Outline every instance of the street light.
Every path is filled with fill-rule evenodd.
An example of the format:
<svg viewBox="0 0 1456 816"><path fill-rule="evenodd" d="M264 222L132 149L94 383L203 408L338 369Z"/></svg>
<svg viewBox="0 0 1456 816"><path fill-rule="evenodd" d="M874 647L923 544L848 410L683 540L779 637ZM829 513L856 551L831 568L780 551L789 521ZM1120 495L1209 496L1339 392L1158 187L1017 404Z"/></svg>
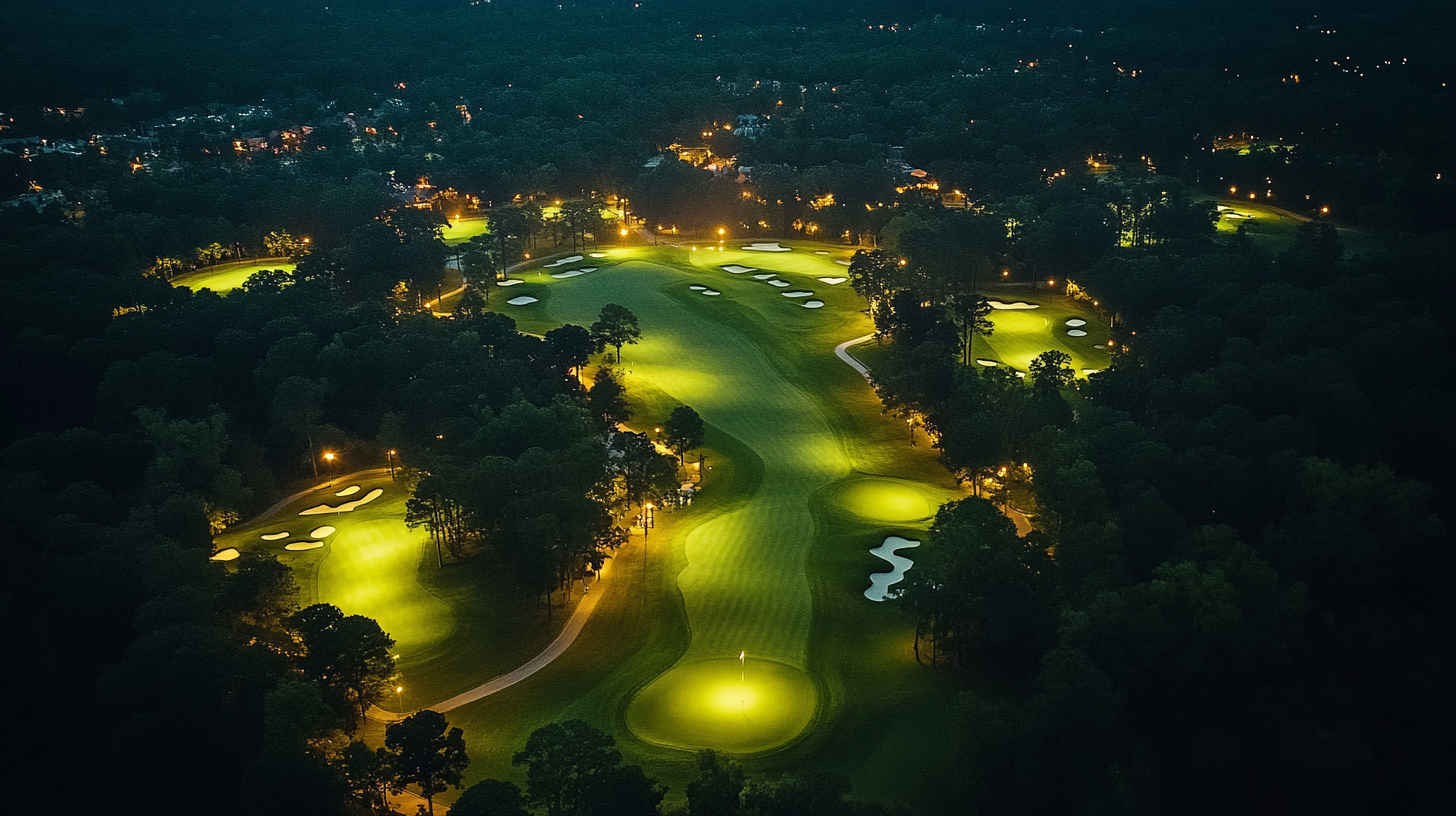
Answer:
<svg viewBox="0 0 1456 816"><path fill-rule="evenodd" d="M403 685L397 685L395 689L397 696L400 713L404 715L405 711L402 699Z"/></svg>

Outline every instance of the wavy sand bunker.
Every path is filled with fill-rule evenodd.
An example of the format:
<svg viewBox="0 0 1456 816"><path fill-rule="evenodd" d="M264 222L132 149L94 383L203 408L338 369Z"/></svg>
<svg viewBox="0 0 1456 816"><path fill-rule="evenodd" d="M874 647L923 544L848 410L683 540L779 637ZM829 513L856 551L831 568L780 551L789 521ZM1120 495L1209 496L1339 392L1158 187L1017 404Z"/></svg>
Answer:
<svg viewBox="0 0 1456 816"><path fill-rule="evenodd" d="M822 308L825 304L822 300L812 299L801 302L803 303L800 304L803 308L814 309Z"/></svg>
<svg viewBox="0 0 1456 816"><path fill-rule="evenodd" d="M756 274L751 277L756 280L767 280L772 279L776 277L776 273L764 273L760 274Z"/></svg>
<svg viewBox="0 0 1456 816"><path fill-rule="evenodd" d="M815 250L813 254L820 255L830 255L829 251L825 250Z"/></svg>
<svg viewBox="0 0 1456 816"><path fill-rule="evenodd" d="M1067 331L1068 336L1075 337L1084 337L1088 334L1086 331L1079 329L1071 329Z"/></svg>
<svg viewBox="0 0 1456 816"><path fill-rule="evenodd" d="M555 268L580 261L585 259L583 255L574 255L567 257L543 265L544 268Z"/></svg>
<svg viewBox="0 0 1456 816"><path fill-rule="evenodd" d="M986 367L995 367L999 365L998 361L984 358L977 358L976 361L979 365Z"/></svg>
<svg viewBox="0 0 1456 816"><path fill-rule="evenodd" d="M324 542L320 541L300 541L287 544L283 549L294 552L307 551L318 549L324 547Z"/></svg>
<svg viewBox="0 0 1456 816"><path fill-rule="evenodd" d="M237 559L240 555L239 551L235 548L225 548L217 552L210 556L210 560L223 562L230 561Z"/></svg>
<svg viewBox="0 0 1456 816"><path fill-rule="evenodd" d="M524 283L524 281L520 279L505 279L497 282L496 285L500 287L508 287L518 285Z"/></svg>
<svg viewBox="0 0 1456 816"><path fill-rule="evenodd" d="M897 536L887 536L882 544L870 550L870 553L890 564L892 569L888 572L870 574L870 585L863 593L868 600L879 602L896 597L898 593L889 592L889 587L903 580L904 575L913 565L913 560L897 554L898 550L916 548L921 542Z"/></svg>
<svg viewBox="0 0 1456 816"><path fill-rule="evenodd" d="M538 299L530 296L520 296L507 300L507 304L515 306L520 306L527 305L538 302Z"/></svg>
<svg viewBox="0 0 1456 816"><path fill-rule="evenodd" d="M791 251L790 248L782 246L779 242L754 242L756 243L741 247L741 249L751 251L774 252L786 252Z"/></svg>
<svg viewBox="0 0 1456 816"><path fill-rule="evenodd" d="M703 285L698 284L694 284L687 287L693 291L702 291L707 289L707 287Z"/></svg>
<svg viewBox="0 0 1456 816"><path fill-rule="evenodd" d="M781 288L791 286L790 282L778 279L773 279L766 281L769 285Z"/></svg>
<svg viewBox="0 0 1456 816"><path fill-rule="evenodd" d="M710 289L705 289L700 293L705 296L717 296L721 295L721 291Z"/></svg>
<svg viewBox="0 0 1456 816"><path fill-rule="evenodd" d="M266 541L276 541L288 538L290 533L286 531L281 531L279 532L269 533L260 535L260 539Z"/></svg>
<svg viewBox="0 0 1456 816"><path fill-rule="evenodd" d="M851 262L846 260L835 260L834 263L847 267L851 266Z"/></svg>
<svg viewBox="0 0 1456 816"><path fill-rule="evenodd" d="M747 267L735 264L730 264L719 267L722 269L730 273L735 275L753 271L755 270L751 267Z"/></svg>
<svg viewBox="0 0 1456 816"><path fill-rule="evenodd" d="M1078 318L1073 318L1065 320L1065 326L1073 328L1079 328L1084 326L1087 324L1086 320Z"/></svg>
<svg viewBox="0 0 1456 816"><path fill-rule="evenodd" d="M603 258L607 257L607 253L603 252L592 252L588 254L592 258Z"/></svg>
<svg viewBox="0 0 1456 816"><path fill-rule="evenodd" d="M359 485L355 484L346 487L338 491L334 495L337 497L344 497L352 495L356 493L361 489Z"/></svg>
<svg viewBox="0 0 1456 816"><path fill-rule="evenodd" d="M362 497L337 505L331 505L323 504L300 511L297 515L304 516L321 515L323 514L349 512L378 498L384 492L380 487L371 490Z"/></svg>
<svg viewBox="0 0 1456 816"><path fill-rule="evenodd" d="M336 528L328 525L324 525L314 529L309 533L309 538L314 539L322 539L327 537L335 532Z"/></svg>
<svg viewBox="0 0 1456 816"><path fill-rule="evenodd" d="M997 300L988 300L987 302L994 310L1029 310L1041 308L1038 304L1033 304L1022 301L1008 303Z"/></svg>
<svg viewBox="0 0 1456 816"><path fill-rule="evenodd" d="M805 290L797 290L793 291L782 292L781 295L788 298L800 298L812 296L814 292Z"/></svg>
<svg viewBox="0 0 1456 816"><path fill-rule="evenodd" d="M834 276L824 276L816 278L818 281L830 285L837 285L843 283L848 279L844 277Z"/></svg>

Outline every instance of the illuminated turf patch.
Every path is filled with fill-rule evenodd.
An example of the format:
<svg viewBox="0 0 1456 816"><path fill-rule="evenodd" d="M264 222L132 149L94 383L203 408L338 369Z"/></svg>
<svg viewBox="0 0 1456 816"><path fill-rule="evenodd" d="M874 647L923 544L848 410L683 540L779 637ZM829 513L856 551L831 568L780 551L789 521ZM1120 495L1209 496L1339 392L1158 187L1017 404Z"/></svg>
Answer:
<svg viewBox="0 0 1456 816"><path fill-rule="evenodd" d="M337 497L346 497L359 492L360 486L356 484L344 488L334 494Z"/></svg>
<svg viewBox="0 0 1456 816"><path fill-rule="evenodd" d="M786 744L802 733L812 720L818 704L817 689L808 674L787 664L749 657L743 664L735 657L681 663L651 682L631 701L625 714L628 727L639 737L650 742L689 750L710 749L740 754L763 752Z"/></svg>
<svg viewBox="0 0 1456 816"><path fill-rule="evenodd" d="M260 538L265 541L275 541L285 539L289 537L290 533L286 531L279 531L281 532L269 533L260 535Z"/></svg>
<svg viewBox="0 0 1456 816"><path fill-rule="evenodd" d="M897 536L889 536L878 546L870 550L871 554L888 562L893 568L888 572L870 574L870 585L863 593L866 598L872 601L881 602L887 599L892 599L898 595L889 591L889 587L901 581L905 573L914 564L911 559L897 554L898 550L919 547L921 542Z"/></svg>
<svg viewBox="0 0 1456 816"><path fill-rule="evenodd" d="M210 556L210 560L223 562L237 559L240 555L239 551L235 548L225 548L217 552Z"/></svg>
<svg viewBox="0 0 1456 816"><path fill-rule="evenodd" d="M945 498L912 481L876 476L856 476L842 481L828 489L826 497L830 504L838 509L863 519L881 522L912 522L929 518Z"/></svg>

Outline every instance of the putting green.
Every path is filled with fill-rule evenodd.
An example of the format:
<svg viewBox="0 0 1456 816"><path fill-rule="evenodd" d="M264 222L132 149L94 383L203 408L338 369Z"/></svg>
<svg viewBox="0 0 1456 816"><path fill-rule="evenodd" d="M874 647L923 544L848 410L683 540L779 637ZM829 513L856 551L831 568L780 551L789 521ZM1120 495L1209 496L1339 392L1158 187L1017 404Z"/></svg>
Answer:
<svg viewBox="0 0 1456 816"><path fill-rule="evenodd" d="M445 244L452 245L465 242L478 235L488 233L488 219L481 217L452 219L442 230L442 239Z"/></svg>
<svg viewBox="0 0 1456 816"><path fill-rule="evenodd" d="M1105 343L1111 335L1105 323L1088 307L1061 296L1038 295L1034 297L1003 298L1008 301L1035 304L1036 309L994 309L989 316L994 325L994 332L988 337L975 339L973 355L977 358L998 361L1020 372L1026 372L1034 358L1046 350L1060 350L1071 356L1071 365L1075 370L1107 368L1110 363L1109 353L1096 345ZM1067 320L1085 320L1080 330L1087 333L1082 336L1068 335Z"/></svg>
<svg viewBox="0 0 1456 816"><path fill-rule="evenodd" d="M709 748L736 753L757 753L775 748L797 737L813 719L817 704L816 686L808 673L782 662L748 658L744 663L732 658L703 660L681 663L654 680L633 699L626 713L627 725L641 738L662 745L693 750Z"/></svg>
<svg viewBox="0 0 1456 816"><path fill-rule="evenodd" d="M170 284L198 291L205 288L221 294L240 287L253 275L263 270L282 270L291 272L296 268L296 264L286 258L268 258L220 264L208 267L173 278Z"/></svg>
<svg viewBox="0 0 1456 816"><path fill-rule="evenodd" d="M830 506L864 520L885 523L904 523L924 520L934 515L939 505L950 498L946 491L933 489L921 483L901 479L873 476L864 476L847 479L831 487L826 496Z"/></svg>

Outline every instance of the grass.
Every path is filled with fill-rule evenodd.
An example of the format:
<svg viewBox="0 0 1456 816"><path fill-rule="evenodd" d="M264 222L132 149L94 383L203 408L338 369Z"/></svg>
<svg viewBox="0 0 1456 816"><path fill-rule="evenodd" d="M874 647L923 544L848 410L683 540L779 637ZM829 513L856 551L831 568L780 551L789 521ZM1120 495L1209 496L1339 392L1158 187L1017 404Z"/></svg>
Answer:
<svg viewBox="0 0 1456 816"><path fill-rule="evenodd" d="M360 614L373 618L395 639L401 685L407 690L402 701L406 707L424 706L474 686L493 675L512 669L539 651L553 637L564 611L551 623L536 602L513 591L504 577L493 575L480 560L437 568L435 553L424 528L409 530L403 522L406 491L391 480L387 472L371 471L364 478L334 480L272 513L238 526L216 540L215 547L235 547L242 552L269 552L293 569L301 606L316 602L332 603L348 614ZM337 505L361 497L377 487L384 491L380 498L346 513L299 516L298 511L321 504ZM311 532L324 525L336 527L321 549L295 553L284 549L290 541L308 540ZM360 491L346 498L335 497L335 492L351 484L360 484ZM262 541L262 533L290 532L288 539ZM384 707L395 707L398 701L388 700Z"/></svg>
<svg viewBox="0 0 1456 816"><path fill-rule="evenodd" d="M916 534L939 502L962 495L928 450L908 447L903 424L884 415L871 389L831 353L835 343L870 331L863 305L847 285L822 285L817 276L843 276L848 249L787 241L796 251L777 253L682 247L620 247L582 264L602 267L589 275L559 281L527 269L510 294L537 297L539 303L517 308L491 303L529 331L542 332L566 322L587 325L608 301L627 305L642 319L643 342L625 348L622 368L637 412L634 425L650 428L678 402L694 406L708 422L710 476L702 497L689 509L663 515L648 541L637 535L615 560L596 613L571 650L531 681L450 713L451 722L464 728L473 761L466 778L520 778L508 759L535 727L565 717L582 717L616 736L625 755L671 786L676 800L694 772L690 747L711 746L743 754L752 772L821 768L850 775L860 792L919 802L935 790L908 791L899 775L912 754L922 763L952 765L954 751L939 723L950 700L942 677L912 660L910 623L894 604L873 604L861 596L870 575L885 564L868 553L889 531ZM774 698L743 721L743 699L733 721L734 670L741 649L764 674L744 679ZM824 309L806 310L776 287L718 268L733 263L773 272L827 303ZM712 299L687 290L690 283L710 285L724 294Z"/></svg>
<svg viewBox="0 0 1456 816"><path fill-rule="evenodd" d="M1094 346L1106 343L1111 335L1093 309L1063 296L1039 294L1035 295L1005 294L991 298L1011 302L1019 300L1040 305L1036 310L994 310L991 315L995 328L989 337L975 339L972 357L994 360L1026 373L1032 360L1043 351L1057 349L1070 355L1072 368L1082 377L1084 370L1102 370L1110 364L1109 352ZM1067 334L1066 320L1076 318L1087 321L1080 328L1088 334L1084 337L1073 337Z"/></svg>
<svg viewBox="0 0 1456 816"><path fill-rule="evenodd" d="M1219 235L1234 236L1242 223L1247 225L1247 234L1256 243L1271 251L1282 251L1294 241L1296 231L1300 224L1310 221L1310 217L1270 204L1231 198L1219 198L1215 200L1221 214L1215 226ZM1374 248L1371 237L1362 230L1351 227L1336 225L1336 230L1347 252L1365 252Z"/></svg>
<svg viewBox="0 0 1456 816"><path fill-rule="evenodd" d="M296 265L287 258L266 258L219 264L203 268L171 279L172 285L185 287L194 290L209 289L220 294L228 292L241 286L255 273L265 270L278 270L293 271Z"/></svg>
<svg viewBox="0 0 1456 816"><path fill-rule="evenodd" d="M442 230L442 239L445 244L452 245L465 242L478 235L488 233L488 219L481 217L469 217L451 220Z"/></svg>

